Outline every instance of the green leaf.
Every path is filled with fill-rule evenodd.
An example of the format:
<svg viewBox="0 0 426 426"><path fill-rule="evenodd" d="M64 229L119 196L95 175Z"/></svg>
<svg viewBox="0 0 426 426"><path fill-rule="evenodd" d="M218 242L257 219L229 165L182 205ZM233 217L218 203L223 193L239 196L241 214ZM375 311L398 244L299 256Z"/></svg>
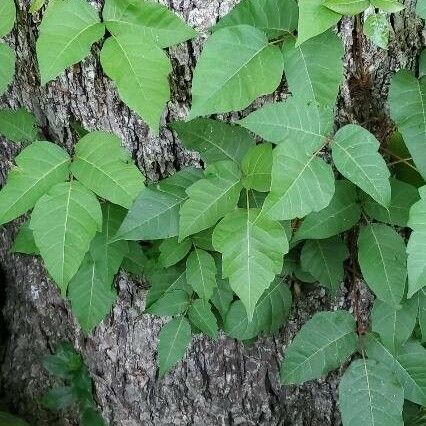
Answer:
<svg viewBox="0 0 426 426"><path fill-rule="evenodd" d="M388 169L384 160L378 152L379 143L375 137L368 131L360 126L351 124L343 127L335 134L332 146L332 154L335 165L341 174L354 183L373 198L377 202L385 207L389 205L391 198L391 189L389 179L390 174Z"/></svg>
<svg viewBox="0 0 426 426"><path fill-rule="evenodd" d="M180 210L179 233L179 240L181 241L186 237L213 226L216 222L236 207L242 187L240 180L241 174L237 165L230 161L222 161L209 166L205 171L205 177L192 185L186 191L188 195L188 199L182 206Z"/></svg>
<svg viewBox="0 0 426 426"><path fill-rule="evenodd" d="M387 370L385 366L373 360L360 359L353 361L342 377L339 387L339 404L344 426L373 426L377 425L396 426L403 426L402 413L404 399L403 390L398 384L393 374Z"/></svg>
<svg viewBox="0 0 426 426"><path fill-rule="evenodd" d="M211 114L242 110L248 106L259 96L273 92L278 86L281 80L283 71L283 59L278 47L269 43L266 35L256 28L245 25L241 25L221 29L211 35L205 45L195 69L192 85L192 108L188 119Z"/></svg>
<svg viewBox="0 0 426 426"><path fill-rule="evenodd" d="M356 15L362 12L367 9L370 5L370 0L327 0L322 4L331 10L338 13L342 15Z"/></svg>
<svg viewBox="0 0 426 426"><path fill-rule="evenodd" d="M255 144L255 140L250 133L238 126L232 125L221 121L204 118L199 118L188 122L182 121L174 122L169 126L176 131L184 146L190 150L199 152L202 160L208 164L223 160L231 160L239 164L249 149Z"/></svg>
<svg viewBox="0 0 426 426"><path fill-rule="evenodd" d="M127 155L121 145L120 139L117 136L104 132L99 131L90 133L83 137L75 146L75 156L71 168L72 173L80 182L93 191L99 196L128 209L144 187L144 179L142 175L135 165L127 163Z"/></svg>
<svg viewBox="0 0 426 426"><path fill-rule="evenodd" d="M241 300L247 311L249 322L253 317L256 303L282 268L283 256L288 250L288 242L283 228L281 224L260 215L260 209L237 209L229 214L217 225L213 233L213 245L216 250L222 253L223 257L222 276L229 279L231 287Z"/></svg>
<svg viewBox="0 0 426 426"><path fill-rule="evenodd" d="M189 297L187 292L183 290L175 290L171 291L168 291L162 296L148 307L144 312L160 316L171 316L179 314L185 311L188 307L190 302Z"/></svg>
<svg viewBox="0 0 426 426"><path fill-rule="evenodd" d="M189 238L179 243L177 237L172 237L174 238L167 239L162 242L159 247L160 251L159 262L163 267L167 268L174 265L184 258L189 252L192 246L192 242Z"/></svg>
<svg viewBox="0 0 426 426"><path fill-rule="evenodd" d="M201 299L208 300L213 296L213 292L217 285L216 280L216 265L213 257L207 251L194 247L194 249L187 258L186 265L186 273L187 281L198 295Z"/></svg>
<svg viewBox="0 0 426 426"><path fill-rule="evenodd" d="M375 301L371 315L372 323L372 330L380 335L381 341L393 352L400 348L410 337L416 324L418 308L418 302L415 298L403 301L401 309L396 309L386 303L379 300Z"/></svg>
<svg viewBox="0 0 426 426"><path fill-rule="evenodd" d="M47 270L61 289L62 293L65 293L68 283L77 272L88 250L91 242L97 231L101 231L102 223L102 213L100 204L94 195L78 182L60 183L51 188L48 193L38 200L31 217L30 227L34 233L34 239L46 266Z"/></svg>
<svg viewBox="0 0 426 426"><path fill-rule="evenodd" d="M143 272L147 259L141 247L137 242L133 241L128 241L128 252L125 256L122 263L121 267L127 272L133 274L137 276L141 276Z"/></svg>
<svg viewBox="0 0 426 426"><path fill-rule="evenodd" d="M419 17L426 20L426 3L423 1L418 1L416 4L416 12Z"/></svg>
<svg viewBox="0 0 426 426"><path fill-rule="evenodd" d="M405 244L403 238L392 228L383 224L374 223L368 225L361 229L358 240L358 260L364 278L370 288L375 294L377 298L396 308L399 308L401 300L404 294L407 275Z"/></svg>
<svg viewBox="0 0 426 426"><path fill-rule="evenodd" d="M6 184L0 192L0 225L10 221L18 217L30 209L33 208L39 198L47 192L53 186L58 183L66 180L69 174L69 166L70 158L66 152L59 147L49 142L34 142L20 153L15 159L16 166L10 172Z"/></svg>
<svg viewBox="0 0 426 426"><path fill-rule="evenodd" d="M284 60L284 69L289 88L293 95L301 98L308 103L313 102L318 105L327 106L333 108L339 91L339 87L343 80L343 62L342 58L344 54L343 44L339 37L330 30L305 42L301 45L295 45L295 40L292 36L285 40L282 48Z"/></svg>
<svg viewBox="0 0 426 426"><path fill-rule="evenodd" d="M218 327L216 318L212 312L210 303L206 301L201 299L196 299L191 305L188 311L188 317L191 323L201 331L205 334L213 338L216 338L218 334Z"/></svg>
<svg viewBox="0 0 426 426"><path fill-rule="evenodd" d="M217 285L213 293L211 300L212 303L219 313L224 322L227 314L234 297L234 294L230 286L228 279L222 279L222 260L220 255L215 257L217 272L216 277L216 281Z"/></svg>
<svg viewBox="0 0 426 426"><path fill-rule="evenodd" d="M64 410L68 408L77 402L77 397L74 390L71 386L59 386L61 387L56 387L50 390L45 394L41 400L42 405L50 410L55 411Z"/></svg>
<svg viewBox="0 0 426 426"><path fill-rule="evenodd" d="M104 43L101 53L101 61L104 71L116 84L121 99L132 109L144 119L154 133L157 134L161 116L170 97L168 76L172 69L170 61L164 51L154 44L146 43L140 43L140 39L131 33L123 33L118 36L112 36Z"/></svg>
<svg viewBox="0 0 426 426"><path fill-rule="evenodd" d="M22 253L30 255L38 255L39 251L35 243L33 233L29 226L29 221L26 221L20 228L10 252L17 253Z"/></svg>
<svg viewBox="0 0 426 426"><path fill-rule="evenodd" d="M139 240L147 240L164 239L177 236L179 232L179 211L182 204L187 200L188 196L185 191L188 187L201 178L201 171L192 167L189 167L165 179L156 184L149 186L142 191L133 204L114 239Z"/></svg>
<svg viewBox="0 0 426 426"><path fill-rule="evenodd" d="M82 358L75 350L70 342L62 342L57 347L54 354L45 356L42 361L44 368L51 374L64 379L72 379L78 371L82 368L83 364Z"/></svg>
<svg viewBox="0 0 426 426"><path fill-rule="evenodd" d="M241 125L268 141L278 144L283 142L287 143L296 142L301 145L315 149L323 145L333 126L333 114L331 110L322 109L311 103L309 103L302 97L292 97L284 102L269 103L260 108L238 122Z"/></svg>
<svg viewBox="0 0 426 426"><path fill-rule="evenodd" d="M11 110L9 109L0 110L0 133L10 140L16 142L34 141L37 137L37 126L36 121L33 115L24 109Z"/></svg>
<svg viewBox="0 0 426 426"><path fill-rule="evenodd" d="M423 49L421 52L418 63L419 69L419 78L420 78L426 75L426 49Z"/></svg>
<svg viewBox="0 0 426 426"><path fill-rule="evenodd" d="M0 424L6 425L9 426L29 426L29 424L23 420L9 413L5 412L0 412Z"/></svg>
<svg viewBox="0 0 426 426"><path fill-rule="evenodd" d="M386 50L389 42L389 25L387 15L383 13L378 13L376 14L369 15L364 23L363 30L364 35L372 42L379 47Z"/></svg>
<svg viewBox="0 0 426 426"><path fill-rule="evenodd" d="M405 6L398 1L396 0L370 0L371 3L373 7L378 8L385 12L391 13L395 13L399 12L405 8ZM420 3L422 2L417 2Z"/></svg>
<svg viewBox="0 0 426 426"><path fill-rule="evenodd" d="M265 200L262 210L265 214L274 219L283 220L301 218L314 211L320 211L328 205L334 193L334 176L331 166L317 156L318 152L313 150L312 147L302 145L296 140L289 141L278 145L273 152L273 159L271 191Z"/></svg>
<svg viewBox="0 0 426 426"><path fill-rule="evenodd" d="M163 376L172 369L172 367L184 357L191 340L191 328L189 322L183 317L179 317L173 319L165 325L164 325L159 334L158 356L159 358L159 374L161 378Z"/></svg>
<svg viewBox="0 0 426 426"><path fill-rule="evenodd" d="M9 85L13 80L14 75L15 71L15 62L16 60L14 51L7 45L1 42L0 43L0 63L2 64L0 68L0 96L5 93Z"/></svg>
<svg viewBox="0 0 426 426"><path fill-rule="evenodd" d="M7 35L12 29L15 23L16 15L16 8L15 4L13 0L0 0L0 14L1 18L0 25L0 37Z"/></svg>
<svg viewBox="0 0 426 426"><path fill-rule="evenodd" d="M271 182L272 158L272 144L264 143L255 146L250 149L242 161L241 168L243 176L242 181L243 186L248 189L253 189L262 192L267 192L270 190Z"/></svg>
<svg viewBox="0 0 426 426"><path fill-rule="evenodd" d="M96 409L92 407L85 407L81 415L81 426L105 426L105 423L100 413L96 411Z"/></svg>
<svg viewBox="0 0 426 426"><path fill-rule="evenodd" d="M261 2L257 0L243 0L238 4L211 29L216 31L225 27L229 27L243 24L255 27L262 31L271 39L278 37L284 33L291 33L297 28L298 14L297 3L293 0L265 0Z"/></svg>
<svg viewBox="0 0 426 426"><path fill-rule="evenodd" d="M306 41L324 32L339 22L342 16L342 15L329 9L323 5L324 0L299 0L298 4L299 8L298 36L297 45L300 45Z"/></svg>
<svg viewBox="0 0 426 426"><path fill-rule="evenodd" d="M321 377L340 366L344 361L356 351L357 345L357 336L355 330L355 320L349 312L345 311L337 311L333 312L320 312L315 314L300 330L286 350L284 360L281 366L281 383L286 384L296 384Z"/></svg>
<svg viewBox="0 0 426 426"><path fill-rule="evenodd" d="M301 256L301 265L303 270L310 273L319 283L328 289L333 296L334 296L343 280L344 275L343 262L350 255L346 246L339 237L334 237L329 239L319 240L310 240L306 241L302 249Z"/></svg>
<svg viewBox="0 0 426 426"><path fill-rule="evenodd" d="M361 194L361 199L364 211L372 218L378 221L387 223L392 225L396 225L404 227L407 226L410 208L419 198L417 189L411 185L393 178L390 179L391 187L391 200L387 209L377 203L366 194Z"/></svg>
<svg viewBox="0 0 426 426"><path fill-rule="evenodd" d="M373 359L385 366L394 374L404 390L404 398L420 405L426 405L426 351L419 342L411 340L406 343L394 354L380 342L377 337L372 334L367 334L364 338L364 343L368 357Z"/></svg>
<svg viewBox="0 0 426 426"><path fill-rule="evenodd" d="M31 14L33 14L39 11L44 5L46 1L47 0L32 0L30 4L30 7L28 12Z"/></svg>
<svg viewBox="0 0 426 426"><path fill-rule="evenodd" d="M150 42L153 41L160 47L165 48L185 41L196 36L197 32L188 26L176 15L163 5L154 2L142 0L106 0L102 14L108 30L114 35L131 34L136 39ZM139 45L143 48L143 43Z"/></svg>
<svg viewBox="0 0 426 426"><path fill-rule="evenodd" d="M361 210L357 202L357 195L355 186L350 182L346 180L337 180L335 183L335 192L332 199L327 207L318 212L311 213L306 217L297 231L293 239L294 242L306 239L319 239L328 238L332 236L337 235L352 228L359 220L361 214Z"/></svg>
<svg viewBox="0 0 426 426"><path fill-rule="evenodd" d="M79 62L90 54L91 45L99 40L104 34L105 29L99 18L98 13L94 7L89 4L86 0L52 0L49 3L39 28L40 34L36 46L37 56L40 72L42 85L54 79L70 66Z"/></svg>
<svg viewBox="0 0 426 426"><path fill-rule="evenodd" d="M426 289L422 288L418 293L418 320L420 327L422 338L422 342L426 342Z"/></svg>

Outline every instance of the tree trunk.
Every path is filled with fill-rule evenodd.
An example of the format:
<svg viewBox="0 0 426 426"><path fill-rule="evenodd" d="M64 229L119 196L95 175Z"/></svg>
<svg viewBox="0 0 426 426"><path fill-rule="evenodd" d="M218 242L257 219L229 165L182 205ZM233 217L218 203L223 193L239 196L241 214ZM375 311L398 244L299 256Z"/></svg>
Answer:
<svg viewBox="0 0 426 426"><path fill-rule="evenodd" d="M274 338L261 338L248 348L223 335L216 341L202 337L194 338L185 360L163 379L156 378L156 357L157 335L163 320L142 313L146 289L143 282L136 281L121 273L117 280L119 299L112 312L90 336L84 337L72 316L68 303L61 298L57 288L47 277L40 260L27 256L8 253L20 220L0 228L0 265L3 270L1 302L5 331L1 363L1 390L11 409L35 425L79 424L77 414L73 412L58 416L41 408L40 398L54 383L54 379L45 372L41 364L42 357L52 351L58 342L68 339L81 352L93 378L95 398L107 424L128 426L147 425L339 425L340 419L337 403L338 372L302 386L281 387L278 381L278 370L283 348L315 311L340 307L351 308L355 294L361 302L361 312L366 323L371 297L362 283L344 283L339 297L331 301L319 287L302 288L295 302L288 324ZM192 72L205 37L169 49L174 71L171 77L172 99L163 117L160 138L150 135L145 124L120 101L112 83L102 74L96 46L91 56L46 86L40 87L35 54L37 27L42 14L28 15L28 0L19 0L18 22L7 41L15 48L18 57L14 84L1 99L0 106L27 108L37 116L43 136L65 147L71 152L77 137L71 125L77 121L86 128L110 131L120 136L149 180L155 180L168 175L185 165L197 163L197 156L184 150L165 124L185 116L188 109ZM383 143L391 130L386 105L388 83L393 72L400 68L416 69L417 58L422 42L421 24L414 14L415 0L405 0L406 11L390 17L392 31L389 50L378 49L366 40L354 19L345 17L339 25L339 32L346 47L345 64L347 71L336 116L336 126L349 122L358 122L373 131ZM202 33L235 4L236 0L161 0ZM4 184L7 174L20 147L0 139L0 185ZM277 91L274 98L281 98L285 92Z"/></svg>

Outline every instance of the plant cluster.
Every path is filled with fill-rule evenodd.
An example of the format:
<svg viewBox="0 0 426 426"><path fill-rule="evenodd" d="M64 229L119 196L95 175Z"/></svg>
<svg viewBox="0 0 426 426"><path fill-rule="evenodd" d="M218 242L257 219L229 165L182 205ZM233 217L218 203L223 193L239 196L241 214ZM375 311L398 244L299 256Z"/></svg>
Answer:
<svg viewBox="0 0 426 426"><path fill-rule="evenodd" d="M288 282L319 283L333 297L344 280L357 299L357 282L361 277L376 297L367 333L355 305L355 317L347 311L319 312L305 324L286 350L280 373L282 384L296 384L319 378L353 358L340 383L339 400L344 425L402 425L404 420L415 424L425 417L419 406L426 406L426 185L426 111L426 80L402 69L392 77L388 102L397 131L386 148L360 124L348 124L334 131L334 109L344 73L342 40L330 29L345 15L357 15L369 8L363 31L378 46L385 47L388 36L386 13L400 12L404 7L395 0L264 0L243 0L213 27L195 68L192 85L192 105L188 120L170 124L188 150L199 151L205 170L188 167L159 182L147 184L116 136L100 131L83 134L71 156L54 143L37 141L36 121L25 111L0 110L0 131L10 140L30 143L15 159L16 164L0 194L0 226L31 210L31 218L22 225L13 248L18 252L40 255L50 275L71 303L72 309L84 332L91 332L110 311L117 297L113 279L120 268L139 275L144 271L151 285L146 298L146 313L172 317L160 330L158 352L160 376L168 372L185 354L194 332L216 337L220 329L233 338L246 342L262 334L276 332L286 322L293 301ZM42 85L58 76L63 70L83 59L108 30L100 55L104 72L114 81L122 100L148 123L155 134L169 94L167 77L172 68L163 49L191 38L197 34L170 11L156 3L130 0L106 0L101 20L97 11L84 0L51 0L43 17L36 49ZM243 110L260 96L274 92L282 82L283 73L291 95L282 102L267 103L232 124L203 116ZM0 5L13 18L12 2L1 0ZM426 19L425 2L418 2L417 13ZM0 87L7 88L11 72L0 80ZM10 31L14 19L0 33Z"/></svg>

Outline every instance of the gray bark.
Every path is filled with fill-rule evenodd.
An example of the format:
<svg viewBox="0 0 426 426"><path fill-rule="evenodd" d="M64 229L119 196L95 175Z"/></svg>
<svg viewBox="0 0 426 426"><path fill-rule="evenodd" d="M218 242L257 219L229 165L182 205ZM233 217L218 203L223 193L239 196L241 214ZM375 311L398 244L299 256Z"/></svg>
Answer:
<svg viewBox="0 0 426 426"><path fill-rule="evenodd" d="M360 303L362 321L366 324L371 297L362 283L345 283L337 300L328 300L323 290L314 287L302 288L296 299L288 324L274 338L261 338L248 348L222 335L217 341L201 337L194 338L185 361L162 380L156 378L156 358L157 336L162 320L143 313L146 285L121 274L118 279L119 299L112 312L92 335L84 337L73 318L68 305L60 296L56 287L47 277L39 260L27 256L10 254L9 250L20 221L0 228L0 265L4 272L2 301L4 326L7 330L1 361L1 389L11 408L34 425L78 424L76 412L59 415L45 411L40 404L40 398L55 381L41 367L41 358L52 351L57 342L68 339L81 352L93 378L96 402L109 425L255 425L339 425L340 421L336 399L339 372L301 386L281 387L278 382L278 370L283 348L315 311L340 307L351 309L355 299ZM86 129L102 129L119 135L148 179L155 180L168 175L185 165L198 162L196 154L185 152L176 137L163 125L185 115L188 109L191 75L205 36L169 50L174 69L171 79L173 98L164 114L160 137L151 136L143 122L120 101L112 83L101 73L96 46L91 56L45 87L40 87L35 56L35 42L41 13L31 17L27 12L28 1L19 0L18 23L7 41L16 49L18 57L15 81L6 95L1 98L1 106L24 107L35 113L46 139L53 140L71 151L77 137L70 124L80 122ZM345 61L347 71L336 117L336 125L356 121L370 128L383 142L391 129L385 102L390 77L395 70L406 67L415 69L418 52L422 44L421 23L414 15L415 0L405 0L407 10L391 18L392 29L390 49L386 51L375 48L361 35L352 18L345 18L338 28L346 48ZM206 29L235 4L236 0L163 0L167 5L204 34ZM0 139L0 185L4 183L19 147ZM275 99L283 96L283 92L276 92Z"/></svg>

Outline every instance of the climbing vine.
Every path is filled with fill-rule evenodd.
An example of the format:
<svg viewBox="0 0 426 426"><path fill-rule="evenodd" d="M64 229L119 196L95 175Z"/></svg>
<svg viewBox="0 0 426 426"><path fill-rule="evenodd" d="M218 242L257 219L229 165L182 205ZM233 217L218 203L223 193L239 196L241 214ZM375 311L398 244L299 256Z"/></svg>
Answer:
<svg viewBox="0 0 426 426"><path fill-rule="evenodd" d="M146 297L146 313L169 317L159 334L158 359L160 376L165 375L184 357L193 334L203 333L215 339L221 329L229 336L242 341L277 332L285 322L292 307L292 283L317 283L335 298L343 281L356 296L357 281L362 278L376 298L368 325L363 322L356 302L353 313L343 310L315 313L285 350L281 370L282 385L297 384L321 377L344 364L345 368L339 387L339 404L344 425L401 425L422 423L426 401L426 195L426 129L424 60L420 61L420 78L407 70L399 70L391 79L388 103L395 130L391 143L384 147L371 132L354 122L335 129L335 107L343 77L343 43L332 29L344 15L355 16L366 37L381 48L387 48L389 33L387 14L400 13L405 6L395 0L259 0L243 0L212 28L193 72L192 105L186 120L169 124L186 148L198 152L204 168L187 167L156 183L147 182L118 137L103 131L83 131L71 154L53 142L40 141L35 118L25 110L0 110L0 132L9 140L23 145L0 195L0 226L28 213L11 250L41 257L46 269L70 305L83 331L90 334L111 310L118 296L113 282L120 268L128 273L146 277L151 286ZM68 68L87 57L94 42L100 46L100 60L104 74L112 80L122 100L158 134L162 113L170 97L168 77L173 69L165 49L195 37L197 33L164 6L149 1L107 0L101 12L85 0L50 0L43 15L36 46L41 85L48 84ZM246 109L261 96L274 92L284 80L292 94L280 102L258 102L233 122L203 117ZM5 43L0 43L0 94L5 93L14 75L14 51ZM13 0L0 0L0 37L12 30L16 14ZM419 17L426 19L425 1L416 4ZM31 14L43 7L42 1L32 2Z"/></svg>

